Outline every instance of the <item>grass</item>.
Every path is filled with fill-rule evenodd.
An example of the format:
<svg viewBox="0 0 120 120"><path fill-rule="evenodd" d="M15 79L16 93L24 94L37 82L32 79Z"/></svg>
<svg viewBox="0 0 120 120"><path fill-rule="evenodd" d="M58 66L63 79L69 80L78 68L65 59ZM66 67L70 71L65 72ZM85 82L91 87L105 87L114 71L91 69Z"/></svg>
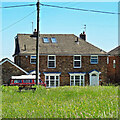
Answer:
<svg viewBox="0 0 120 120"><path fill-rule="evenodd" d="M118 118L118 87L110 86L106 86L92 87L88 86L84 87L74 86L76 87L70 87L68 86L55 88L47 89L43 87L39 86L35 92L30 91L26 91L18 92L18 88L13 86L5 87L2 86L2 117L5 118Z"/></svg>

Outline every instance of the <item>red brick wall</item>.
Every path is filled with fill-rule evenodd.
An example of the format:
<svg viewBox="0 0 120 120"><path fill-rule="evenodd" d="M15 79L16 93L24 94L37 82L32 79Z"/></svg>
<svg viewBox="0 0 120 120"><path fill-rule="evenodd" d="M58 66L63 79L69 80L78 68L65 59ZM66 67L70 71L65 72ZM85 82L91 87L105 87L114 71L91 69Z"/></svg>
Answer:
<svg viewBox="0 0 120 120"><path fill-rule="evenodd" d="M89 84L89 77L88 72L89 72L94 69L95 69L101 72L101 77L103 81L103 82L107 82L107 57L105 56L99 56L98 64L96 65L90 64L90 56L82 56L82 67L80 68L73 68L73 56L56 56L56 68L47 68L47 58L48 60L47 56L40 56L40 61L39 65L40 67L41 77L44 81L45 78L43 72L61 72L61 80L60 85L69 85L70 83L70 77L68 73L69 72L86 72L87 74L85 76L85 83L88 84ZM18 62L22 64L19 64L21 68L22 68L28 72L32 70L35 70L35 64L30 64L30 56L27 57L27 58L24 56L20 56L19 59L21 59L21 62ZM17 59L16 57L15 59Z"/></svg>
<svg viewBox="0 0 120 120"><path fill-rule="evenodd" d="M110 82L110 83L114 83L112 84L120 82L120 57L118 56L109 56L109 63L107 67L108 71L108 78ZM117 67L113 68L113 60L117 61L116 62L116 66Z"/></svg>

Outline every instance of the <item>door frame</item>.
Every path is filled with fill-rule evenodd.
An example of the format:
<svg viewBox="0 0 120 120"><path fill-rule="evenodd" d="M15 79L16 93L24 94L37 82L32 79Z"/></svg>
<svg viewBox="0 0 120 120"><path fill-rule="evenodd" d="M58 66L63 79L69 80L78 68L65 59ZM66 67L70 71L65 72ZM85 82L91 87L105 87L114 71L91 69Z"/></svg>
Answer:
<svg viewBox="0 0 120 120"><path fill-rule="evenodd" d="M98 85L96 86L99 86L99 75L102 73L96 70L93 70L89 72L89 76L90 86L93 86L91 84L92 78L92 74L95 74L97 77Z"/></svg>

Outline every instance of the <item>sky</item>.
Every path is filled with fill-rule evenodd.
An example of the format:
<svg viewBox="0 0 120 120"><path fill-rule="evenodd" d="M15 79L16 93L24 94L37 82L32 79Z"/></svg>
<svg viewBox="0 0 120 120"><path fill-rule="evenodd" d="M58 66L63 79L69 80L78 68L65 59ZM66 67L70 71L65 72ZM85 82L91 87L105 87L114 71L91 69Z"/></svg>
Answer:
<svg viewBox="0 0 120 120"><path fill-rule="evenodd" d="M107 52L114 48L118 46L118 15L105 14L99 13L95 13L71 10L41 6L40 9L40 33L43 34L74 34L78 36L84 29L84 25L86 25L86 29L87 41L92 44L106 51ZM12 60L13 60L12 54L13 56L15 49L15 41L14 37L19 33L32 34L33 29L32 28L32 21L34 30L36 27L36 19L37 15L36 6L32 6L32 7L8 8L10 9L0 9L0 40L1 38L0 45L0 52L1 50L0 56L0 60L7 57L8 58ZM63 6L86 9L89 10L96 10L112 12L118 13L118 2L43 2L41 3L47 4ZM36 3L34 2L2 2L1 1L0 6L4 7L5 6L9 6L27 4Z"/></svg>

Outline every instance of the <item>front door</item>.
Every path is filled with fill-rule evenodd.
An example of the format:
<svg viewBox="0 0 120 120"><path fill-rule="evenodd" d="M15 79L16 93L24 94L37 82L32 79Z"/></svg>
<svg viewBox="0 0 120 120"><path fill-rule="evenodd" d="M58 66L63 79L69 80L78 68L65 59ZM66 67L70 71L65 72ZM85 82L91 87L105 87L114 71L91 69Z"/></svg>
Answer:
<svg viewBox="0 0 120 120"><path fill-rule="evenodd" d="M91 86L98 86L99 85L99 81L97 75L96 74L92 74L91 77Z"/></svg>

